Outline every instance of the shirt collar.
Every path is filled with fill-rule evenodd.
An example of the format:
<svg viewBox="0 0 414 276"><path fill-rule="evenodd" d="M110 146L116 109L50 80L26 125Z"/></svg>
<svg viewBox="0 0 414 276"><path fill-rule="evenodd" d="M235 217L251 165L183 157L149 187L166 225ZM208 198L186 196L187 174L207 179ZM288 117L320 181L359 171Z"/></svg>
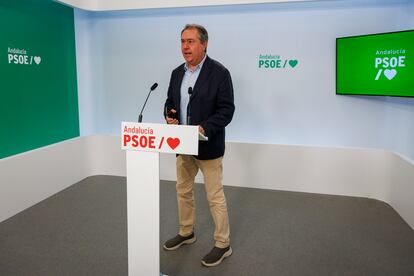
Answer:
<svg viewBox="0 0 414 276"><path fill-rule="evenodd" d="M194 70L190 70L187 64L188 63L184 63L184 69L185 71L196 72L197 70L201 70L202 67L204 63L207 56L206 53L202 61L196 66Z"/></svg>

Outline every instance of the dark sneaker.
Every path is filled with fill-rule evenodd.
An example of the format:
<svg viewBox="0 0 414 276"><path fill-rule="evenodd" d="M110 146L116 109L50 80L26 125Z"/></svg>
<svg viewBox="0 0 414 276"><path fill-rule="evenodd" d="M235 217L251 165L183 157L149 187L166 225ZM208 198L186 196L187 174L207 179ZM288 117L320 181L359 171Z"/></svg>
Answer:
<svg viewBox="0 0 414 276"><path fill-rule="evenodd" d="M187 244L191 244L195 242L197 240L193 232L191 235L184 237L178 234L178 235L171 239L165 242L164 246L162 247L166 250L170 251L178 249L181 246Z"/></svg>
<svg viewBox="0 0 414 276"><path fill-rule="evenodd" d="M216 266L220 264L223 260L224 258L229 257L232 253L232 248L229 246L225 248L221 248L215 247L201 260L202 264L208 267Z"/></svg>

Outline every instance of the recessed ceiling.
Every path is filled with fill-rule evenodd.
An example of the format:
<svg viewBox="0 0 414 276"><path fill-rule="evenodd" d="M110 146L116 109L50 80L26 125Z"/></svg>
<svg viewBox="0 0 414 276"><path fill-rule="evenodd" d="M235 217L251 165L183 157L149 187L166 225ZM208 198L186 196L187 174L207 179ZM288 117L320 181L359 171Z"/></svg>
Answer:
<svg viewBox="0 0 414 276"><path fill-rule="evenodd" d="M314 0L190 0L121 0L54 0L66 5L81 9L92 11L99 11L122 10L141 9L164 8L186 7L205 6L230 5L237 4L249 4L272 3L304 2L316 1ZM317 0L320 1L333 1L331 0Z"/></svg>

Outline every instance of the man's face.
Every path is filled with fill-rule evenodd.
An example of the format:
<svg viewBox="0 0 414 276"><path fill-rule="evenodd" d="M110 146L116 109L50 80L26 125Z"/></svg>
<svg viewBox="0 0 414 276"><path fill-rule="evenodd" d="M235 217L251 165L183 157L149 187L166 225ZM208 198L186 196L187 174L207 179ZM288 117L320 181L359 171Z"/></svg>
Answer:
<svg viewBox="0 0 414 276"><path fill-rule="evenodd" d="M197 29L187 29L182 33L181 38L181 48L183 56L189 66L195 66L199 64L203 59L205 54L205 50L208 42L201 42L199 38L199 34Z"/></svg>

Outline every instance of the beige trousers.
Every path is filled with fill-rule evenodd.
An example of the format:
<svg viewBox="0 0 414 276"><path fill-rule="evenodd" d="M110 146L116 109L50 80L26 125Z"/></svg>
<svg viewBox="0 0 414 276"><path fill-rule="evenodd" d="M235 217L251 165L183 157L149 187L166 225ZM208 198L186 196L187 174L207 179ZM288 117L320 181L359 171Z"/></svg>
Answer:
<svg viewBox="0 0 414 276"><path fill-rule="evenodd" d="M193 188L195 177L199 169L203 172L205 187L211 215L212 215L215 225L214 239L216 247L223 248L229 246L230 242L229 235L230 237L229 223L226 200L222 184L222 163L223 157L210 160L200 160L188 155L179 155L176 162L177 172L177 182L176 186L180 228L178 233L182 236L189 236L193 231L195 223L195 205Z"/></svg>

